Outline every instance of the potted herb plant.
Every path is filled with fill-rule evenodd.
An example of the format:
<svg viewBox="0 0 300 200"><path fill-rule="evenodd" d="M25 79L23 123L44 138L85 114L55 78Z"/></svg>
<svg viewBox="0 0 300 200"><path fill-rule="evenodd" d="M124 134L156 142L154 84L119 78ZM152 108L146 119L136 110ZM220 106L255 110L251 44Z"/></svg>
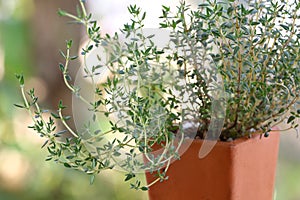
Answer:
<svg viewBox="0 0 300 200"><path fill-rule="evenodd" d="M72 41L68 41L66 52L60 52L65 59L65 63L59 65L66 85L74 95L73 99L77 107L73 108L76 125L76 132L68 124L69 116L64 116L63 111L66 107L59 101L58 113L52 113L47 121L44 116L45 111L39 105L33 89L26 93L24 87L24 79L22 75L17 75L21 86L21 91L24 103L17 106L28 110L34 123L31 128L47 139L44 145L50 151L47 160L53 160L67 167L82 171L90 175L92 183L95 175L106 169L118 169L126 171L125 180L130 182L131 188L149 190L149 199L272 199L279 138L276 127L279 123L286 122L290 128L297 130L300 113L299 107L300 70L299 66L300 46L299 16L300 2L294 1L284 4L277 1L251 0L244 2L234 0L224 1L209 0L194 9L182 1L175 12L163 5L160 28L168 32L168 42L161 46L155 42L155 35L147 33L143 29L146 13L135 5L127 7L133 19L121 29L124 38L119 34L103 36L98 25L86 11L83 0L76 16L59 9L59 15L67 16L84 25L89 39L79 56L83 61L83 72L73 82L68 73L69 66L78 56L71 56ZM146 170L148 184L144 185L135 174L142 170ZM96 53L98 64L88 62L88 56ZM64 125L66 130L58 131L55 119ZM86 94L92 90L92 96Z"/></svg>

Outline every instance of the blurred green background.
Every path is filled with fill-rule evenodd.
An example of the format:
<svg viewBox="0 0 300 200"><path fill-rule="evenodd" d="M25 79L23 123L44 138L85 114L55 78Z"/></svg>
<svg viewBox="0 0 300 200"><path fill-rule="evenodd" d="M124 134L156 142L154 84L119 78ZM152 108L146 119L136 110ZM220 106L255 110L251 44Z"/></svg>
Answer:
<svg viewBox="0 0 300 200"><path fill-rule="evenodd" d="M80 44L81 31L80 26L68 23L67 19L58 17L56 12L59 7L74 13L77 1L69 0L0 0L0 200L74 200L79 199L114 200L140 200L147 199L147 193L130 190L128 185L123 182L123 174L115 171L108 171L101 174L97 177L94 185L89 185L89 178L82 173L67 169L52 162L44 162L47 152L39 148L44 141L25 127L32 123L26 113L15 108L13 104L21 101L17 83L14 73L23 73L26 78L27 88L35 86L38 95L46 108L55 109L58 100L62 98L67 105L71 105L71 96L64 86L57 65L63 61L57 50L65 48L65 40L72 38L76 44ZM282 136L276 182L276 200L300 200L300 159L299 140L294 132L288 136L285 132ZM76 69L70 72L75 73Z"/></svg>

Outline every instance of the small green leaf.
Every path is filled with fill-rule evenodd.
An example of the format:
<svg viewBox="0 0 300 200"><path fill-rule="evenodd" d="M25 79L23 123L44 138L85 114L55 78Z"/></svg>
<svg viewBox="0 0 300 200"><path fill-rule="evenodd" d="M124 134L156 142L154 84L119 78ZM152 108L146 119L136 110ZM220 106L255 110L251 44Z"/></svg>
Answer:
<svg viewBox="0 0 300 200"><path fill-rule="evenodd" d="M114 156L117 157L121 156L121 153L120 153L116 151L116 152L113 153Z"/></svg>
<svg viewBox="0 0 300 200"><path fill-rule="evenodd" d="M24 79L23 75L15 74L17 75L15 75L18 80L19 80L19 83L22 87L24 84Z"/></svg>
<svg viewBox="0 0 300 200"><path fill-rule="evenodd" d="M240 46L236 46L235 45L233 54L236 55L238 52L240 48L238 47Z"/></svg>
<svg viewBox="0 0 300 200"><path fill-rule="evenodd" d="M88 49L88 51L92 50L93 46L94 45L90 45L87 49Z"/></svg>
<svg viewBox="0 0 300 200"><path fill-rule="evenodd" d="M95 179L95 175L91 175L90 180L90 184L92 185L94 183Z"/></svg>
<svg viewBox="0 0 300 200"><path fill-rule="evenodd" d="M18 104L12 104L15 106L19 108L24 108L26 107Z"/></svg>
<svg viewBox="0 0 300 200"><path fill-rule="evenodd" d="M290 116L287 121L287 123L290 123L295 120L295 116Z"/></svg>
<svg viewBox="0 0 300 200"><path fill-rule="evenodd" d="M63 130L58 132L54 135L56 135L58 137L68 132L65 130Z"/></svg>
<svg viewBox="0 0 300 200"><path fill-rule="evenodd" d="M279 114L284 112L285 110L286 109L282 108L279 110Z"/></svg>
<svg viewBox="0 0 300 200"><path fill-rule="evenodd" d="M65 116L63 117L65 121L72 119L71 118L71 116Z"/></svg>
<svg viewBox="0 0 300 200"><path fill-rule="evenodd" d="M63 51L59 50L59 54L60 53L62 57L66 58L66 57Z"/></svg>
<svg viewBox="0 0 300 200"><path fill-rule="evenodd" d="M68 50L69 49L72 47L73 41L71 40L67 40L66 42Z"/></svg>
<svg viewBox="0 0 300 200"><path fill-rule="evenodd" d="M226 38L231 39L229 40L235 41L237 39L233 36L234 35L230 33L226 35Z"/></svg>
<svg viewBox="0 0 300 200"><path fill-rule="evenodd" d="M159 26L160 24L160 28L167 28L169 26L165 23L160 23Z"/></svg>
<svg viewBox="0 0 300 200"><path fill-rule="evenodd" d="M162 5L163 9L167 12L171 11L170 10L170 7L169 7Z"/></svg>
<svg viewBox="0 0 300 200"><path fill-rule="evenodd" d="M289 30L289 26L282 24L279 25L285 30L288 31Z"/></svg>
<svg viewBox="0 0 300 200"><path fill-rule="evenodd" d="M74 60L78 58L78 56L74 56L70 57L70 60Z"/></svg>
<svg viewBox="0 0 300 200"><path fill-rule="evenodd" d="M49 140L46 140L41 147L42 148L43 148L48 144Z"/></svg>
<svg viewBox="0 0 300 200"><path fill-rule="evenodd" d="M53 160L52 159L52 157L48 157L44 160L47 161Z"/></svg>
<svg viewBox="0 0 300 200"><path fill-rule="evenodd" d="M60 119L59 115L55 114L56 113L51 113L52 116L56 119Z"/></svg>
<svg viewBox="0 0 300 200"><path fill-rule="evenodd" d="M66 16L67 12L63 10L60 9L59 8L57 12L59 16Z"/></svg>
<svg viewBox="0 0 300 200"><path fill-rule="evenodd" d="M61 63L59 63L59 68L61 72L64 72L65 68L63 64Z"/></svg>
<svg viewBox="0 0 300 200"><path fill-rule="evenodd" d="M151 39L151 38L155 37L155 34L152 34L148 36L147 35L147 39Z"/></svg>
<svg viewBox="0 0 300 200"><path fill-rule="evenodd" d="M144 12L142 17L141 20L144 20L146 16L146 12Z"/></svg>
<svg viewBox="0 0 300 200"><path fill-rule="evenodd" d="M71 168L71 165L67 163L64 163L64 166L68 168Z"/></svg>
<svg viewBox="0 0 300 200"><path fill-rule="evenodd" d="M269 132L266 132L264 135L264 137L269 137L270 133L269 135Z"/></svg>
<svg viewBox="0 0 300 200"><path fill-rule="evenodd" d="M144 186L144 187L139 188L143 191L148 191L149 189L149 188Z"/></svg>
<svg viewBox="0 0 300 200"><path fill-rule="evenodd" d="M207 3L203 3L198 5L200 7L206 7L210 5Z"/></svg>
<svg viewBox="0 0 300 200"><path fill-rule="evenodd" d="M82 12L79 6L77 4L76 8L77 16L80 18L82 18Z"/></svg>
<svg viewBox="0 0 300 200"><path fill-rule="evenodd" d="M251 25L255 26L260 24L260 22L255 21L251 21L253 22L250 22L250 26Z"/></svg>
<svg viewBox="0 0 300 200"><path fill-rule="evenodd" d="M61 109L65 109L66 107L65 105L64 107L62 100L60 100L59 103L58 108Z"/></svg>
<svg viewBox="0 0 300 200"><path fill-rule="evenodd" d="M219 30L215 29L212 30L213 35L218 36L216 37L220 37L220 33Z"/></svg>
<svg viewBox="0 0 300 200"><path fill-rule="evenodd" d="M71 81L72 79L70 75L66 74L65 77L67 81Z"/></svg>
<svg viewBox="0 0 300 200"><path fill-rule="evenodd" d="M129 174L124 175L126 176L125 181L129 181L131 179L135 177L135 174L131 174L133 173Z"/></svg>

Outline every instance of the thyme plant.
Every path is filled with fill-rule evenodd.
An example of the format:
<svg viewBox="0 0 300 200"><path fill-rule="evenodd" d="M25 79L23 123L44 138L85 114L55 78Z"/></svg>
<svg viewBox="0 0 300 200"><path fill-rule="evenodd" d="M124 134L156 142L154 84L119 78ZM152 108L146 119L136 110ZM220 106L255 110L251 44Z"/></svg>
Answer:
<svg viewBox="0 0 300 200"><path fill-rule="evenodd" d="M126 171L125 181L130 181L131 188L146 190L155 182L167 179L166 173L171 162L180 157L180 148L187 138L217 139L224 141L252 135L254 131L260 134L268 135L273 126L285 121L293 129L297 130L300 115L299 104L300 79L299 20L300 3L296 0L285 4L272 0L250 0L244 3L234 0L223 1L209 0L194 9L182 1L174 12L167 6L162 6L161 28L170 32L170 41L161 48L152 39L156 36L144 32L144 20L147 14L135 5L128 6L128 10L132 16L131 22L124 25L120 32L125 36L125 43L120 34L102 35L100 26L86 11L83 0L79 0L79 8L76 16L59 9L60 16L66 16L85 27L88 40L80 55L71 56L72 40L66 42L66 51L61 53L65 60L65 64L59 64L66 85L77 99L83 102L92 117L84 122L84 129L73 130L67 123L71 116L63 116L63 110L67 108L60 100L57 113L52 113L47 120L44 115L47 110L41 109L33 89L26 92L24 86L24 77L17 74L24 103L16 106L27 110L32 118L34 124L29 127L46 139L44 146L48 149L49 155L45 160L53 160L67 167L82 171L90 175L92 183L96 175L103 170L116 168ZM94 97L91 102L84 94L84 89L74 83L68 73L71 62L81 56L84 68L84 76L92 85ZM135 176L141 169L155 173L158 179L146 186ZM87 57L94 50L103 48L106 54L105 60L98 56L99 63L88 67ZM104 119L110 124L109 128L97 127L98 119ZM56 121L61 122L66 130L58 131ZM109 76L100 78L104 71L109 72ZM189 131L186 124L193 125ZM210 124L216 122L216 127Z"/></svg>
<svg viewBox="0 0 300 200"><path fill-rule="evenodd" d="M249 135L252 130L260 130L267 136L272 127L285 121L290 125L290 129L295 129L300 125L297 121L300 112L299 107L299 81L300 69L299 65L300 11L300 2L292 1L283 4L278 1L252 0L243 3L239 1L232 0L228 1L208 1L200 5L194 10L183 2L177 12L173 14L167 6L163 10L163 21L161 28L171 28L175 33L184 34L188 39L193 38L195 42L203 47L205 54L212 59L222 76L227 97L227 103L225 123L221 135L220 140L234 139L245 135ZM207 129L208 117L202 114L203 118L199 117L200 126L198 134L202 139ZM189 48L193 50L193 44L184 41L180 44L189 44ZM199 98L204 97L200 94ZM182 59L191 59L185 57Z"/></svg>

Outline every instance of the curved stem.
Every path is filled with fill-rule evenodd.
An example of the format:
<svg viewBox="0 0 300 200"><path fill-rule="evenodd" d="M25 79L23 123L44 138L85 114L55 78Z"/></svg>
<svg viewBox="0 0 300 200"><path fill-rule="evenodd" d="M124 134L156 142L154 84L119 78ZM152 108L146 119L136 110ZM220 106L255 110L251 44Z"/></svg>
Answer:
<svg viewBox="0 0 300 200"><path fill-rule="evenodd" d="M61 119L61 121L63 124L72 135L76 138L78 138L78 136L70 127L66 122L62 114L62 109L59 109L58 111L60 119Z"/></svg>

